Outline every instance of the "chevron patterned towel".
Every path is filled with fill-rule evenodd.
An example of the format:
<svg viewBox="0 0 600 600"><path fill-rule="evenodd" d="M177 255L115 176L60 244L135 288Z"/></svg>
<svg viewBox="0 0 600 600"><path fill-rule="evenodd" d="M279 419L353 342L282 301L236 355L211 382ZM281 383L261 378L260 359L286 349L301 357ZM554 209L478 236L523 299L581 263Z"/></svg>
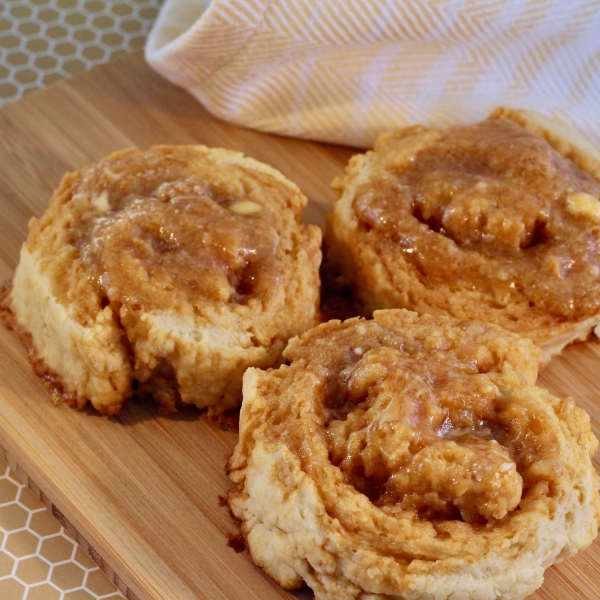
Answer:
<svg viewBox="0 0 600 600"><path fill-rule="evenodd" d="M600 147L600 0L368 0L166 0L146 44L147 63L166 78L188 90L214 115L239 125L280 134L368 148L381 131L416 123L446 125L483 119L492 108L500 105L534 110L563 121L583 132Z"/></svg>

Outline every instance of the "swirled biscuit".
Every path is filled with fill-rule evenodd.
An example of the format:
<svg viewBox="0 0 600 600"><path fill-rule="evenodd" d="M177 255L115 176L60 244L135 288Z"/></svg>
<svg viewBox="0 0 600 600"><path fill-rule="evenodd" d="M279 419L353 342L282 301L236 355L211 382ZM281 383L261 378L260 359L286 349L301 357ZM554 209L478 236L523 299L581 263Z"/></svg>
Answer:
<svg viewBox="0 0 600 600"><path fill-rule="evenodd" d="M178 402L223 410L240 404L242 375L247 366L269 366L278 361L288 339L314 325L319 295L320 229L300 224L301 213L307 201L299 189L276 170L236 152L199 146L158 146L146 151L132 149L116 152L98 163L65 176L41 219L32 220L7 300L20 328L29 334L34 353L58 380L68 403L81 408L88 401L103 414L115 414L134 392L151 394L165 409L172 410Z"/></svg>
<svg viewBox="0 0 600 600"><path fill-rule="evenodd" d="M249 369L245 376L239 442L230 461L230 477L236 484L229 497L230 508L239 519L253 560L286 589L308 583L318 600L361 598L420 600L522 599L542 584L544 569L589 545L596 536L600 514L599 479L590 461L599 444L590 429L590 418L570 398L559 399L534 385L541 353L531 341L490 324L424 315L402 310L375 311L374 320L330 321L291 341L284 353L290 364L274 370Z"/></svg>
<svg viewBox="0 0 600 600"><path fill-rule="evenodd" d="M544 349L546 360L576 339L584 339L600 321L600 153L573 132L531 113L498 108L489 118L481 123L442 130L417 126L382 135L373 151L351 158L345 176L332 184L339 194L326 237L328 259L353 286L366 316L378 308L405 308L425 313L489 321L531 338Z"/></svg>

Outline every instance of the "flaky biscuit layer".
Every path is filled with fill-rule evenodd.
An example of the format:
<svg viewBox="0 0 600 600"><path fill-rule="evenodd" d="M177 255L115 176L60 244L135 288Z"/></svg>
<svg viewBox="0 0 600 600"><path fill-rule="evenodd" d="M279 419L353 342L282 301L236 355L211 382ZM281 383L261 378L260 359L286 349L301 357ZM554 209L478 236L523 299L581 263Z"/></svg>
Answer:
<svg viewBox="0 0 600 600"><path fill-rule="evenodd" d="M319 297L320 229L299 223L307 201L297 186L271 167L236 152L199 146L157 146L147 151L127 150L116 152L100 162L65 176L41 219L32 219L29 237L23 248L8 300L19 327L30 334L35 354L58 380L65 400L80 408L88 402L104 414L115 414L132 393L151 394L165 410L173 410L178 402L223 410L240 405L242 372L249 366L269 367L277 362L288 339L315 324Z"/></svg>
<svg viewBox="0 0 600 600"><path fill-rule="evenodd" d="M576 133L530 112L498 109L483 123L444 130L417 126L382 135L373 151L351 158L345 176L333 182L339 194L326 234L327 262L339 269L354 289L365 316L380 308L406 308L417 312L485 320L531 338L545 350L545 360L560 352L567 343L586 338L600 320L600 253L600 153Z"/></svg>
<svg viewBox="0 0 600 600"><path fill-rule="evenodd" d="M515 600L524 598L542 584L544 569L590 544L596 536L600 514L599 481L590 460L599 443L590 431L589 417L569 398L560 400L534 385L541 355L531 342L492 325L417 314L402 310L377 311L372 321L356 319L328 322L291 341L284 354L290 363L275 370L249 369L245 376L239 442L230 461L230 475L235 484L228 503L239 520L254 562L289 590L307 582L318 600L401 597L406 600Z"/></svg>

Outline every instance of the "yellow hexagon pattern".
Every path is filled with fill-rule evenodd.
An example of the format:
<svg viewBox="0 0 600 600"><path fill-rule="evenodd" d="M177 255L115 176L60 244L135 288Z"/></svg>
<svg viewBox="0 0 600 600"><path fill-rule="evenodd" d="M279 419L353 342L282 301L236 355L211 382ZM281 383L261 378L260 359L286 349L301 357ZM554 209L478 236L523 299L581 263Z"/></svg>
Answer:
<svg viewBox="0 0 600 600"><path fill-rule="evenodd" d="M17 99L30 90L43 87L57 80L105 62L117 53L142 47L163 0L0 0L0 104Z"/></svg>
<svg viewBox="0 0 600 600"><path fill-rule="evenodd" d="M14 600L115 600L126 598L122 594L26 485L21 482L17 476L4 461L0 459L0 578L0 598Z"/></svg>

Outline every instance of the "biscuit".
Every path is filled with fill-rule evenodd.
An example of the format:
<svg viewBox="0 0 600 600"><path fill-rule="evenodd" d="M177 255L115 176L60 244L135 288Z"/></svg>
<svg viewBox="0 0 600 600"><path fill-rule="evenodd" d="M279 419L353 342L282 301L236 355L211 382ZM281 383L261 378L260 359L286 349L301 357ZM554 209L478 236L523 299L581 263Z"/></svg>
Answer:
<svg viewBox="0 0 600 600"><path fill-rule="evenodd" d="M282 586L291 590L306 582L318 600L349 598L402 598L406 600L441 600L522 599L542 584L544 570L590 544L596 536L600 515L599 479L590 460L599 443L590 430L590 417L569 398L561 399L534 385L542 352L529 340L487 323L424 315L400 309L375 312L373 320L329 321L291 341L283 354L290 363L275 370L249 369L245 376L239 440L229 464L233 484L228 505L240 522L252 559Z"/></svg>
<svg viewBox="0 0 600 600"><path fill-rule="evenodd" d="M529 112L497 108L483 123L443 129L415 126L380 136L373 151L351 158L345 176L332 183L339 195L326 234L327 260L354 289L362 315L369 316L375 309L404 308L423 313L489 321L528 337L543 348L546 362L572 341L585 338L600 321L600 153L575 132Z"/></svg>
<svg viewBox="0 0 600 600"><path fill-rule="evenodd" d="M236 152L199 146L157 146L145 151L134 149L115 152L98 163L65 175L42 218L32 220L7 299L19 328L30 341L31 351L61 387L61 398L81 409L88 401L104 415L118 413L124 401L134 393L152 395L164 410L173 410L178 402L221 411L240 405L242 374L248 366L268 367L278 362L288 339L315 325L319 300L320 228L299 223L307 200L298 187L273 168Z"/></svg>

